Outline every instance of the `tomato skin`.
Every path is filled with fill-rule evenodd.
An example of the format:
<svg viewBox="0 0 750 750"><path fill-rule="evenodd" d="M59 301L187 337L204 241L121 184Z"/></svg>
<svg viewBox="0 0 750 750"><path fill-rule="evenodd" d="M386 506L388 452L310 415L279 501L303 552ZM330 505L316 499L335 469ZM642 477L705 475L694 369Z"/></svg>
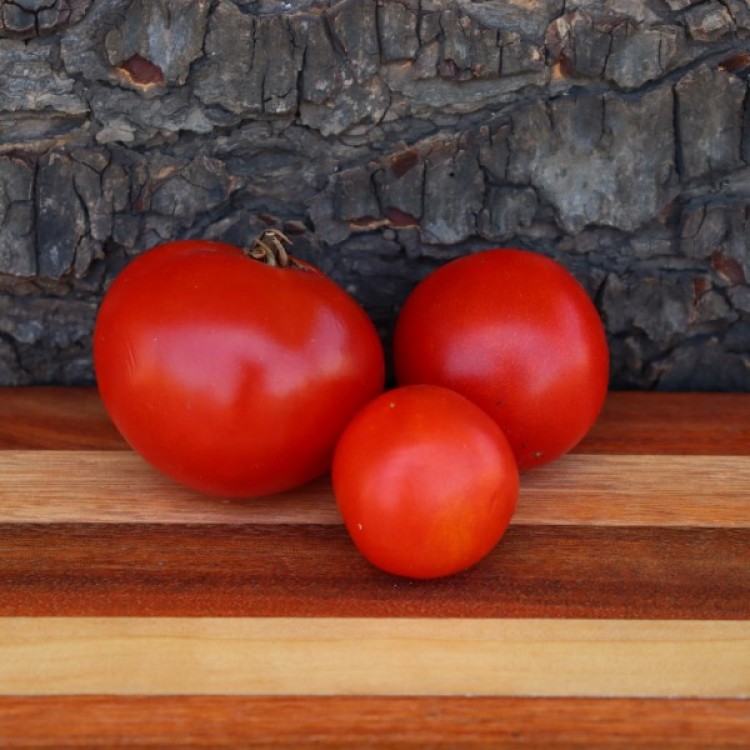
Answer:
<svg viewBox="0 0 750 750"><path fill-rule="evenodd" d="M100 395L114 423L136 452L160 471L180 483L203 492L227 497L249 497L282 491L302 484L328 471L336 441L352 414L384 388L384 352L372 322L354 300L330 279L310 266L276 268L248 257L236 246L210 241L184 240L162 244L137 257L119 274L103 298L94 330L94 364Z"/></svg>
<svg viewBox="0 0 750 750"><path fill-rule="evenodd" d="M394 367L398 384L431 383L452 388L474 401L496 420L510 442L521 471L547 463L570 451L592 427L603 406L609 382L609 352L604 329L596 308L574 276L558 262L533 252L509 248L499 248L461 257L442 266L417 285L407 299L399 315L394 332Z"/></svg>
<svg viewBox="0 0 750 750"><path fill-rule="evenodd" d="M335 499L355 546L372 564L389 573L419 579L443 577L471 567L487 555L504 534L517 504L519 477L513 454L498 425L471 401L443 387L425 385L396 388L379 396L357 413L340 438L334 456L332 476Z"/></svg>

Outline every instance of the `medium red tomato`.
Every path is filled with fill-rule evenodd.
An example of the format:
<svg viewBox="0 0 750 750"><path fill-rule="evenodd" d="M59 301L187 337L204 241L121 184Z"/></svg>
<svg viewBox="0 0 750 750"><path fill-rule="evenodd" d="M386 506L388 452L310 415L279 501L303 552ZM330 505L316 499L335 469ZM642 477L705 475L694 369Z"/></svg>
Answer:
<svg viewBox="0 0 750 750"><path fill-rule="evenodd" d="M403 306L394 331L394 367L399 384L431 383L453 388L479 405L499 423L514 450L520 469L528 469L550 461L571 450L595 423L605 400L609 376L609 353L603 326L595 306L577 280L560 263L539 254L516 249L502 248L468 255L445 264L417 285Z"/></svg>
<svg viewBox="0 0 750 750"><path fill-rule="evenodd" d="M487 414L463 396L444 388L426 385L397 388L380 395L357 413L340 438L334 456L332 476L335 499L353 541L364 557L382 570L402 576L424 579L446 576L473 566L489 553L504 534L516 506L520 482L514 456L500 428Z"/></svg>
<svg viewBox="0 0 750 750"><path fill-rule="evenodd" d="M384 389L384 355L376 330L364 311L337 284L311 266L288 257L279 240L262 260L253 258L235 246L211 241L189 240L164 243L138 257L120 273L104 297L96 323L94 338L94 365L101 397L115 425L134 449L155 468L190 488L222 496L257 496L298 486L329 470L335 442L351 417L360 407Z"/></svg>

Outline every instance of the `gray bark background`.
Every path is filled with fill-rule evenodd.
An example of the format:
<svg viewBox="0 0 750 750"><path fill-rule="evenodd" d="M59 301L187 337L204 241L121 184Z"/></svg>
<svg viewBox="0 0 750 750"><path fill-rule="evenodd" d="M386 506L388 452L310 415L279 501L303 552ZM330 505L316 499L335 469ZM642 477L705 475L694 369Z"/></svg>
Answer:
<svg viewBox="0 0 750 750"><path fill-rule="evenodd" d="M270 224L291 234L298 253L331 274L363 303L387 342L398 307L417 280L448 259L473 250L505 244L526 247L556 257L581 279L602 313L612 348L614 387L750 389L750 214L750 115L747 93L750 68L750 7L745 0L288 0L15 0L0 3L0 384L94 382L89 350L97 306L108 283L134 255L163 240L201 236L242 244Z"/></svg>

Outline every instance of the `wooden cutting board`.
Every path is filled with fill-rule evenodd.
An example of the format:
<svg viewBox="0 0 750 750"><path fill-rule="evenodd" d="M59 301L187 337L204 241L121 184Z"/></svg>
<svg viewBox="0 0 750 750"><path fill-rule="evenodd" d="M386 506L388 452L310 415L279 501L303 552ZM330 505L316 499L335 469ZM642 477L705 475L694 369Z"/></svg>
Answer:
<svg viewBox="0 0 750 750"><path fill-rule="evenodd" d="M210 499L179 488L144 465L117 436L92 389L0 389L0 747L108 747L120 742L136 747L362 746L393 747L749 747L750 733L750 395L612 393L598 424L574 454L524 476L518 514L493 554L474 569L441 581L415 582L380 573L358 555L339 520L327 478L284 496L244 502Z"/></svg>

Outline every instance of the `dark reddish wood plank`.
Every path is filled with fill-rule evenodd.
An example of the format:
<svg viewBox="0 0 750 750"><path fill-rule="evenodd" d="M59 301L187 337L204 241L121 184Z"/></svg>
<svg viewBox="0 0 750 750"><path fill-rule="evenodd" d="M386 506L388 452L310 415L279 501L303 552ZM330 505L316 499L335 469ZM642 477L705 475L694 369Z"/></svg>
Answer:
<svg viewBox="0 0 750 750"><path fill-rule="evenodd" d="M110 421L96 391L91 388L34 387L30 388L0 388L0 449L68 449L73 448L120 449L127 446Z"/></svg>
<svg viewBox="0 0 750 750"><path fill-rule="evenodd" d="M585 452L635 454L662 453L718 455L750 455L750 394L663 393L653 392L611 392L599 420L576 450ZM126 446L109 420L94 388L35 387L0 389L0 449L25 448L33 449L76 448L118 449Z"/></svg>
<svg viewBox="0 0 750 750"><path fill-rule="evenodd" d="M105 748L122 745L131 748L177 747L181 748L322 747L435 748L517 747L522 748L677 748L687 750L747 747L750 730L750 707L745 700L527 699L521 698L386 698L364 697L313 698L173 697L96 697L0 699L0 745L4 748Z"/></svg>
<svg viewBox="0 0 750 750"><path fill-rule="evenodd" d="M592 453L631 454L742 455L750 455L750 394L736 393L666 393L633 391L610 393L598 422L578 447L578 451Z"/></svg>
<svg viewBox="0 0 750 750"><path fill-rule="evenodd" d="M682 529L512 526L494 552L474 570L435 582L415 582L386 575L368 565L354 549L342 526L299 526L43 525L0 525L0 615L280 616L559 617L750 619L750 529Z"/></svg>

